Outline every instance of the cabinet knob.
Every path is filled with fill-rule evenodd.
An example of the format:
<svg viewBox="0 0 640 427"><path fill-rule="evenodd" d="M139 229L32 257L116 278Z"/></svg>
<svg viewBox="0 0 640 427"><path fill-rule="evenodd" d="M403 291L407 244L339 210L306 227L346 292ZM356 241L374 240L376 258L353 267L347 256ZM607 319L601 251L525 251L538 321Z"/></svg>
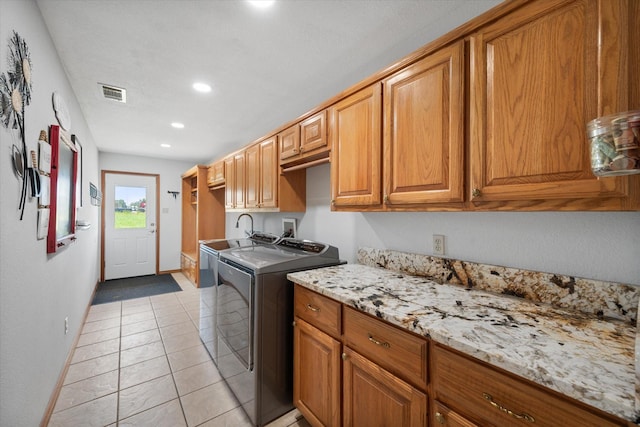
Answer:
<svg viewBox="0 0 640 427"><path fill-rule="evenodd" d="M473 197L477 197L481 196L482 193L480 189L476 188L475 187L472 191L472 195Z"/></svg>
<svg viewBox="0 0 640 427"><path fill-rule="evenodd" d="M291 151L294 153L298 153L298 149L295 149L295 148Z"/></svg>
<svg viewBox="0 0 640 427"><path fill-rule="evenodd" d="M389 201L389 196L386 194L384 194L383 199L383 200L386 205Z"/></svg>
<svg viewBox="0 0 640 427"><path fill-rule="evenodd" d="M331 199L331 204L333 205L337 204L336 203L334 198L332 201Z"/></svg>
<svg viewBox="0 0 640 427"><path fill-rule="evenodd" d="M435 414L435 418L438 423L442 425L444 425L446 422L445 418L443 414L439 412L436 412Z"/></svg>
<svg viewBox="0 0 640 427"><path fill-rule="evenodd" d="M346 353L342 353L341 357L343 361L346 361L348 357Z"/></svg>
<svg viewBox="0 0 640 427"><path fill-rule="evenodd" d="M300 147L300 152L304 151L304 147Z"/></svg>
<svg viewBox="0 0 640 427"><path fill-rule="evenodd" d="M294 327L297 326L296 323L295 319L292 323L293 328Z"/></svg>

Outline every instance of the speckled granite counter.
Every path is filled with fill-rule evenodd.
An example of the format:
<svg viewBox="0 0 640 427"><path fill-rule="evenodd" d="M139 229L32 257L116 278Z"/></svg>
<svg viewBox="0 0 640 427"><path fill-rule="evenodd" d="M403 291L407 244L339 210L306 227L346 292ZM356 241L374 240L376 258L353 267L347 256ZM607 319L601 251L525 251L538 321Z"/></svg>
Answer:
<svg viewBox="0 0 640 427"><path fill-rule="evenodd" d="M425 278L358 264L352 264L288 274L289 279L305 287L460 351L627 420L636 421L638 415L635 405L635 344L636 328L631 323L616 320L606 321L592 315L533 302L520 298L464 288L456 285L442 285Z"/></svg>

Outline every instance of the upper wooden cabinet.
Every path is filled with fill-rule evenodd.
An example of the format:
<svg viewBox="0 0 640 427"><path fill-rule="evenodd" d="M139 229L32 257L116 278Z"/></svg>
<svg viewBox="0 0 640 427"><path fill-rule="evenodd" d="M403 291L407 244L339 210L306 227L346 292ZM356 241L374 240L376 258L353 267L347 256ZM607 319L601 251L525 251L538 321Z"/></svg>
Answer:
<svg viewBox="0 0 640 427"><path fill-rule="evenodd" d="M255 208L259 207L260 185L260 171L259 146L258 144L254 144L245 149L244 154L246 168L245 171L245 186L244 190L245 198L245 208Z"/></svg>
<svg viewBox="0 0 640 427"><path fill-rule="evenodd" d="M338 100L330 109L330 140L333 145L332 164L332 208L339 210L640 210L640 176L596 178L591 171L590 150L586 135L586 123L597 117L640 107L640 86L634 73L640 66L640 55L636 53L640 35L633 23L640 21L640 7L631 0L594 1L590 0L535 0L527 2L510 2L465 26L453 36L447 35L417 56L402 61L380 77L383 93L381 141L376 97L378 82Z"/></svg>
<svg viewBox="0 0 640 427"><path fill-rule="evenodd" d="M278 155L278 140L276 134L251 145L243 150L227 157L224 162L226 171L226 202L225 206L227 211L248 211L295 212L303 212L306 208L306 172L302 169L285 174L279 174Z"/></svg>
<svg viewBox="0 0 640 427"><path fill-rule="evenodd" d="M280 164L284 166L291 165L305 164L310 162L314 164L321 159L328 159L330 147L327 134L327 113L325 109L315 114L288 128L278 134L278 139L280 146Z"/></svg>
<svg viewBox="0 0 640 427"><path fill-rule="evenodd" d="M352 207L377 205L381 204L381 123L382 89L381 84L377 83L339 101L329 109L330 123L329 137L332 146L331 167L332 208L345 206Z"/></svg>
<svg viewBox="0 0 640 427"><path fill-rule="evenodd" d="M224 160L220 160L209 165L208 169L207 178L207 185L211 188L220 188L225 185L225 164Z"/></svg>
<svg viewBox="0 0 640 427"><path fill-rule="evenodd" d="M328 142L326 121L327 111L322 111L304 120L300 124L300 152L306 155L314 153L317 150L330 148Z"/></svg>
<svg viewBox="0 0 640 427"><path fill-rule="evenodd" d="M276 132L280 170L285 176L331 158L331 201L333 210L374 211L512 210L516 211L603 210L640 210L640 175L598 178L592 173L585 125L594 118L640 108L640 79L636 78L640 63L640 33L635 22L640 22L640 3L636 0L508 0L343 92ZM250 206L255 206L259 183L250 188ZM278 209L283 211L282 173L279 179ZM252 166L257 157L251 159L251 183L260 172Z"/></svg>
<svg viewBox="0 0 640 427"><path fill-rule="evenodd" d="M629 15L631 7L628 1L548 0L528 3L473 34L470 39L470 175L469 198L476 207L491 209L518 208L547 210L578 209L627 209L638 202L630 194L629 182L638 178L595 178L590 169L590 151L586 136L586 123L596 117L639 107L630 104L629 95L632 75L629 70L637 70L638 64L628 65L629 45L638 46L629 40L630 26L636 26L640 16L633 20Z"/></svg>
<svg viewBox="0 0 640 427"><path fill-rule="evenodd" d="M250 146L245 151L246 171L245 208L274 208L278 206L278 175L277 152L277 140L275 136Z"/></svg>
<svg viewBox="0 0 640 427"><path fill-rule="evenodd" d="M232 209L234 208L235 176L235 167L234 156L230 155L224 159L225 177L225 209Z"/></svg>
<svg viewBox="0 0 640 427"><path fill-rule="evenodd" d="M268 208L274 208L278 206L278 171L278 146L276 137L272 137L259 143L260 175L260 190L259 207Z"/></svg>
<svg viewBox="0 0 640 427"><path fill-rule="evenodd" d="M280 146L280 151L279 155L281 163L286 162L286 160L299 155L300 151L300 128L298 124L296 124L286 129L278 134L278 139Z"/></svg>
<svg viewBox="0 0 640 427"><path fill-rule="evenodd" d="M464 43L460 41L429 56L384 80L383 165L384 192L383 200L386 205L409 205L435 203L460 202L464 200L464 103Z"/></svg>
<svg viewBox="0 0 640 427"><path fill-rule="evenodd" d="M412 208L435 203L453 203L460 209L464 198L464 83L464 43L460 41L435 53L396 73L382 81L384 104L380 102L381 84L376 84L341 101L330 109L331 117L330 134L333 146L332 169L333 207L365 209ZM385 130L381 139L381 129Z"/></svg>
<svg viewBox="0 0 640 427"><path fill-rule="evenodd" d="M245 206L245 195L244 191L245 183L245 154L243 149L243 151L235 153L224 159L226 184L225 191L225 209L243 209Z"/></svg>

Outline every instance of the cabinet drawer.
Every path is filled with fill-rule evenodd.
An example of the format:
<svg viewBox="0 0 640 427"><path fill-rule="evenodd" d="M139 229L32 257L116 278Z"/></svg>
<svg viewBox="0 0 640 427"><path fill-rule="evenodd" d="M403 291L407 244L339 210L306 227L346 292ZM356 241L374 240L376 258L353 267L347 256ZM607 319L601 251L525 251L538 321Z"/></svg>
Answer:
<svg viewBox="0 0 640 427"><path fill-rule="evenodd" d="M521 380L454 352L439 346L434 346L431 353L432 363L433 398L480 425L509 426L532 426L595 427L622 426L626 425L624 421L617 423L615 419L608 419L586 409L554 394L525 380Z"/></svg>
<svg viewBox="0 0 640 427"><path fill-rule="evenodd" d="M341 304L338 302L298 285L296 285L294 291L294 315L304 320L326 333L334 337L339 339L341 335Z"/></svg>
<svg viewBox="0 0 640 427"><path fill-rule="evenodd" d="M383 322L349 307L345 307L344 316L344 341L346 345L403 379L425 390L427 382L427 340L419 337Z"/></svg>

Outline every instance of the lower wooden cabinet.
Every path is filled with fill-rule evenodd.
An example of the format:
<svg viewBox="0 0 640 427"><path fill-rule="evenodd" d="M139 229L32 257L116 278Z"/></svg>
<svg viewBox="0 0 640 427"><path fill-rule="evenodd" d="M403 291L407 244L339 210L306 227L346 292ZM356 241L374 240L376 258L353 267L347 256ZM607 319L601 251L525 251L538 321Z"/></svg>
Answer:
<svg viewBox="0 0 640 427"><path fill-rule="evenodd" d="M397 356L407 354L405 346L409 333L369 316L344 307L336 301L296 285L294 295L294 404L312 426L360 426L427 427L427 395L425 390L421 390L400 376L404 372L416 372L411 363L407 366L398 363ZM422 384L421 378L426 379L426 338L410 337L423 342L425 351L421 351L419 346L408 346L417 356L416 363L423 366L413 383ZM384 358L392 362L393 367L383 368L385 361L363 355L348 346L349 341L360 347L364 355L383 349ZM398 365L403 365L397 374L389 371ZM350 322L344 324L345 334L341 331L343 317ZM360 338L363 333L365 337L366 345ZM367 350L366 344L372 345L372 349Z"/></svg>
<svg viewBox="0 0 640 427"><path fill-rule="evenodd" d="M294 404L308 421L315 426L340 426L341 346L341 342L324 333L299 318L295 321L294 336L294 377L293 392Z"/></svg>
<svg viewBox="0 0 640 427"><path fill-rule="evenodd" d="M349 348L345 347L343 355L343 427L371 426L422 427L426 426L427 402L427 395Z"/></svg>
<svg viewBox="0 0 640 427"><path fill-rule="evenodd" d="M630 425L626 421L452 349L414 334L295 284L294 301L294 404L312 426L383 427L445 426L450 427L510 427L514 426L573 427L622 427Z"/></svg>
<svg viewBox="0 0 640 427"><path fill-rule="evenodd" d="M432 371L431 398L459 414L448 412L441 409L433 408L444 417L445 423L439 425L458 426L490 425L498 427L521 426L606 427L627 425L623 420L611 419L594 408L588 408L584 405L576 403L530 382L484 364L469 357L439 345L434 345L430 354ZM434 412L431 419L437 419Z"/></svg>
<svg viewBox="0 0 640 427"><path fill-rule="evenodd" d="M405 379L410 383L421 389L426 390L427 384L427 368L428 342L424 338L381 321L372 316L358 311L350 307L343 307L343 341L346 346L362 355L398 377Z"/></svg>
<svg viewBox="0 0 640 427"><path fill-rule="evenodd" d="M195 259L185 253L181 253L181 270L184 275L193 283L197 283L197 263Z"/></svg>

